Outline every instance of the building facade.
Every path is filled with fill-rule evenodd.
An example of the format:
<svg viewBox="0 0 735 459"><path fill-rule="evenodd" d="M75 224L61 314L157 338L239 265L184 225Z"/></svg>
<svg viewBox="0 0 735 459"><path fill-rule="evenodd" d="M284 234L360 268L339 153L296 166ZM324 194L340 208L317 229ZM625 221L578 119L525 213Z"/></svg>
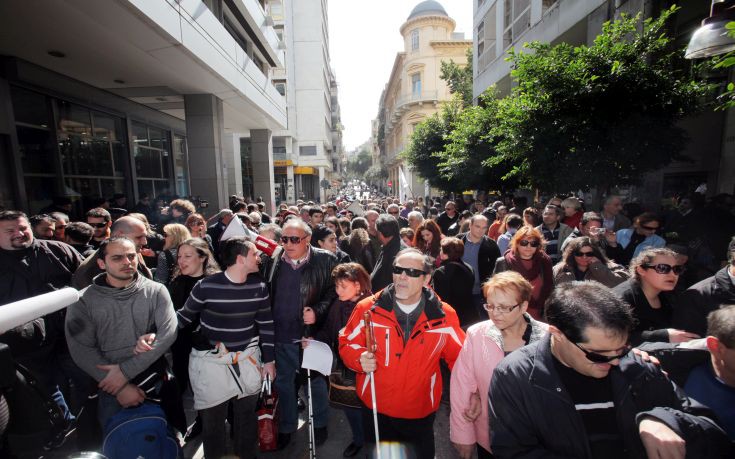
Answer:
<svg viewBox="0 0 735 459"><path fill-rule="evenodd" d="M473 0L474 45L473 50L473 94L475 98L494 84L502 97L511 91L510 64L504 58L510 48L519 49L523 43L537 40L553 44L563 42L574 45L591 44L601 31L604 22L618 18L623 13L634 15L640 12L645 17L657 16L663 8L671 7L674 1L624 0ZM691 191L706 183L709 195L735 192L735 110L715 111L711 109L695 117L682 121L682 126L687 130L690 140L684 153L692 162L674 162L661 170L648 175L640 186L620 190L631 199L636 199L652 208L658 208L660 199L671 194ZM675 47L683 49L694 31L709 14L709 2L676 2L682 8L673 18L670 30L675 36ZM721 83L727 75L719 75Z"/></svg>
<svg viewBox="0 0 735 459"><path fill-rule="evenodd" d="M201 0L171 1L114 0L47 2L39 3L13 0L0 3L0 160L5 166L0 174L0 206L36 213L56 196L71 198L77 216L100 198L109 198L115 193L125 194L131 207L143 193L153 197L194 196L196 201L208 201L212 209L227 206L228 196L240 192L229 178L240 173L240 162L224 142L228 133L245 132L261 140L252 147L255 191L273 207L273 170L270 152L271 132L287 126L286 101L270 81L273 70L284 67L278 39L262 2L251 0Z"/></svg>
<svg viewBox="0 0 735 459"><path fill-rule="evenodd" d="M396 55L391 73L380 101L376 142L380 149L380 158L386 166L389 173L390 193L401 196L422 196L426 193L424 180L412 171L401 156L416 125L439 110L442 102L451 100L450 91L445 81L440 78L441 62L453 60L456 64L467 65L466 52L472 44L472 40L465 40L462 34L454 34L456 24L437 1L424 1L417 5L400 28L404 41L404 50Z"/></svg>

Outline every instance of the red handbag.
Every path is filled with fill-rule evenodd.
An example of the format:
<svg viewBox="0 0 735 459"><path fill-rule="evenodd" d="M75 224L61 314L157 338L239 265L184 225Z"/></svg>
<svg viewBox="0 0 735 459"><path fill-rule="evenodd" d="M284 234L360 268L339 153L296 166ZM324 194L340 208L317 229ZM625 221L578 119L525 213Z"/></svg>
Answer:
<svg viewBox="0 0 735 459"><path fill-rule="evenodd" d="M258 429L258 443L260 451L264 452L269 451L275 451L278 446L278 397L276 391L272 389L271 384L270 377L267 375L262 385L257 407Z"/></svg>

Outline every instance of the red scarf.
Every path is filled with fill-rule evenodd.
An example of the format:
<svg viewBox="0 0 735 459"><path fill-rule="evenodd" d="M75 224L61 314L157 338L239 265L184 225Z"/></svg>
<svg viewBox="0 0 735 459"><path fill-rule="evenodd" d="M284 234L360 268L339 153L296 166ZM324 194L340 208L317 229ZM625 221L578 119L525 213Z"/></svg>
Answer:
<svg viewBox="0 0 735 459"><path fill-rule="evenodd" d="M520 258L516 257L516 254L511 250L507 250L504 256L508 269L517 272L530 282L537 278L540 274L542 283L541 289L538 295L532 295L528 308L537 310L535 311L543 312L545 302L553 289L553 285L552 262L548 255L542 250L537 250L531 259L532 263L531 268L527 269Z"/></svg>

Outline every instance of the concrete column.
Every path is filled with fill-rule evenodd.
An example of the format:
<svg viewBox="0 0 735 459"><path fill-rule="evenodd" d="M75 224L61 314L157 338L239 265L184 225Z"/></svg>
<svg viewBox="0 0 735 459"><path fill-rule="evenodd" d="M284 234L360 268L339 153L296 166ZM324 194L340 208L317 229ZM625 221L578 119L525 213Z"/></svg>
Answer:
<svg viewBox="0 0 735 459"><path fill-rule="evenodd" d="M326 191L321 185L322 181L325 177L325 168L323 167L318 167L318 175L319 173L318 185L320 201L322 204L326 203Z"/></svg>
<svg viewBox="0 0 735 459"><path fill-rule="evenodd" d="M286 197L286 201L291 205L295 204L296 199L295 196L294 166L287 166L287 184Z"/></svg>
<svg viewBox="0 0 735 459"><path fill-rule="evenodd" d="M223 155L226 171L227 196L234 194L241 195L243 192L242 175L241 152L240 134L224 134Z"/></svg>
<svg viewBox="0 0 735 459"><path fill-rule="evenodd" d="M254 198L262 196L266 205L266 212L273 215L275 211L275 185L273 160L272 151L272 138L271 131L267 129L250 130L252 155L253 177L253 184Z"/></svg>
<svg viewBox="0 0 735 459"><path fill-rule="evenodd" d="M224 119L222 101L212 94L192 94L184 96L191 191L192 195L200 196L210 202L214 211L228 207L228 202L226 166L223 156Z"/></svg>

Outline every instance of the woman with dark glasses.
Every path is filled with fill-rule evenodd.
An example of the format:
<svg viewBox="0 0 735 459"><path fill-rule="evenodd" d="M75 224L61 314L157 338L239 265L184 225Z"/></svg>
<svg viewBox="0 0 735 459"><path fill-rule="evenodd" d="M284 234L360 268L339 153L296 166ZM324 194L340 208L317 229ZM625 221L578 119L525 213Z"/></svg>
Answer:
<svg viewBox="0 0 735 459"><path fill-rule="evenodd" d="M621 297L632 306L637 323L631 334L630 343L636 345L645 342L664 342L677 343L684 342L700 337L696 334L672 328L672 314L677 300L674 292L679 276L684 270L684 265L677 264L676 253L666 248L656 248L645 250L632 260L630 266L631 279L617 286L613 291Z"/></svg>
<svg viewBox="0 0 735 459"><path fill-rule="evenodd" d="M661 228L661 219L655 213L647 212L637 216L634 220L632 228L618 230L616 233L610 233L606 238L607 246L606 253L619 264L627 266L633 258L637 257L642 251L651 248L660 248L665 247L666 241L655 233Z"/></svg>
<svg viewBox="0 0 735 459"><path fill-rule="evenodd" d="M608 260L602 251L589 237L583 236L570 240L564 251L562 260L553 267L554 285L572 281L596 281L610 288L614 287L628 279L628 274L624 267Z"/></svg>
<svg viewBox="0 0 735 459"><path fill-rule="evenodd" d="M524 226L518 230L511 240L509 249L496 262L493 274L511 270L517 272L530 282L533 288L527 312L535 319L540 320L543 314L543 305L554 287L551 259L543 250L545 243L542 233L538 230L529 226Z"/></svg>

